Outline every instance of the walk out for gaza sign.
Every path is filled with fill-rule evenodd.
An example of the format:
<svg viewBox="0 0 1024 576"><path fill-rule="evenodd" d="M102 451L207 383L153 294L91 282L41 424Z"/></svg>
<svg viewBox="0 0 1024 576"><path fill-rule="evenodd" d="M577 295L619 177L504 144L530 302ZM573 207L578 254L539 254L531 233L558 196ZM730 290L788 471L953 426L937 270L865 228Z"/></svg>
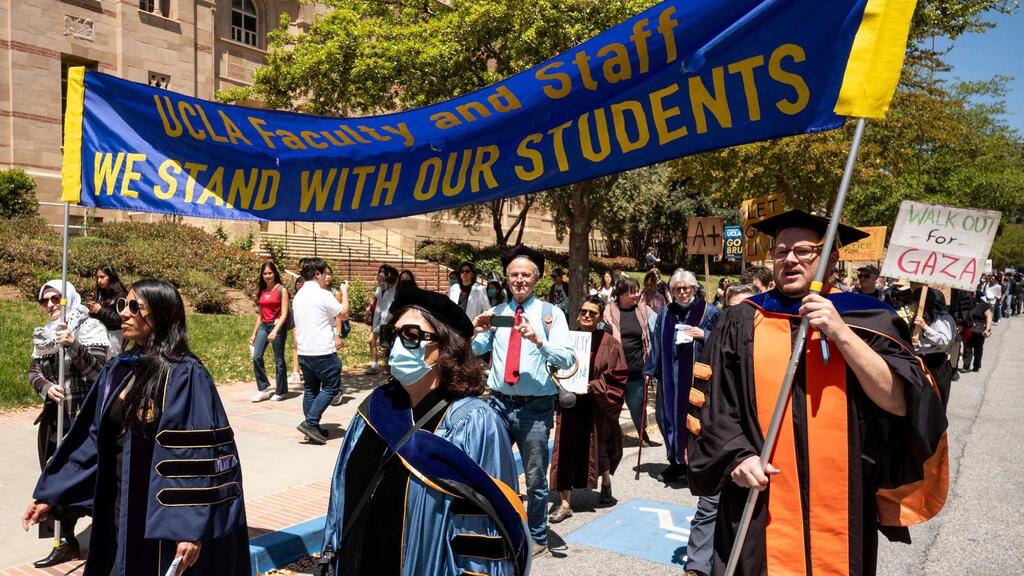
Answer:
<svg viewBox="0 0 1024 576"><path fill-rule="evenodd" d="M882 275L934 285L948 286L973 291L985 271L985 265L1001 216L1001 212L959 208L905 201L901 205L882 269Z"/></svg>
<svg viewBox="0 0 1024 576"><path fill-rule="evenodd" d="M213 103L79 68L69 71L63 174L64 200L86 206L225 219L312 221L360 221L400 217L535 192L700 152L756 141L839 128L847 117L883 117L899 77L914 0L729 0L668 0L537 66L484 89L442 103L402 113L358 118L322 117Z"/></svg>

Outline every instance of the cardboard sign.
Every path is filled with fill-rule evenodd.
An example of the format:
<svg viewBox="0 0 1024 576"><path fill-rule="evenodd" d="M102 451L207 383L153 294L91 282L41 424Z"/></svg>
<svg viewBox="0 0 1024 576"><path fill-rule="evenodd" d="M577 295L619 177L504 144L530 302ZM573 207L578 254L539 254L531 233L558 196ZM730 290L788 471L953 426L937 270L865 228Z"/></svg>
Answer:
<svg viewBox="0 0 1024 576"><path fill-rule="evenodd" d="M743 254L743 234L741 226L725 226L723 235L724 237L724 256L727 261L738 261L742 260Z"/></svg>
<svg viewBox="0 0 1024 576"><path fill-rule="evenodd" d="M591 341L592 333L583 331L569 331L569 343L573 350L578 364L578 369L572 377L568 379L559 381L559 384L568 391L578 394L585 394L588 392L589 376L589 365L591 349Z"/></svg>
<svg viewBox="0 0 1024 576"><path fill-rule="evenodd" d="M766 259L772 245L772 238L755 230L751 225L783 212L782 195L771 195L764 197L744 200L741 206L741 213L744 242L744 258L748 261Z"/></svg>
<svg viewBox="0 0 1024 576"><path fill-rule="evenodd" d="M869 237L855 243L845 246L840 249L840 261L854 261L881 260L885 252L885 239L887 228L885 225L878 227L862 227L858 229L869 234Z"/></svg>
<svg viewBox="0 0 1024 576"><path fill-rule="evenodd" d="M723 248L723 220L718 217L688 217L687 222L687 255L721 255Z"/></svg>
<svg viewBox="0 0 1024 576"><path fill-rule="evenodd" d="M905 201L901 205L882 269L882 275L933 285L943 285L972 291L984 273L988 256L1001 216L1001 212L959 208Z"/></svg>

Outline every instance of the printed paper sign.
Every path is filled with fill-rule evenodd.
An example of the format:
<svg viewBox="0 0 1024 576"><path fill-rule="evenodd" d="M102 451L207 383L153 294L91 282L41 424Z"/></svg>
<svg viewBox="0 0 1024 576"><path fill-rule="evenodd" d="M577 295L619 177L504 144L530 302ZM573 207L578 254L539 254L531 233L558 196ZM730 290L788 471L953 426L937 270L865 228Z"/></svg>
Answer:
<svg viewBox="0 0 1024 576"><path fill-rule="evenodd" d="M742 260L743 252L743 234L741 226L725 226L723 235L724 237L724 256L727 261L738 261Z"/></svg>
<svg viewBox="0 0 1024 576"><path fill-rule="evenodd" d="M844 246L840 248L840 261L854 261L881 260L885 252L885 239L887 227L882 226L878 227L862 227L858 229L869 234L869 237L855 243Z"/></svg>
<svg viewBox="0 0 1024 576"><path fill-rule="evenodd" d="M764 197L744 200L741 206L741 213L744 241L744 256L747 261L765 260L772 245L772 238L753 229L752 225L782 212L783 204L781 195L771 195Z"/></svg>
<svg viewBox="0 0 1024 576"><path fill-rule="evenodd" d="M882 275L935 285L944 285L972 291L984 273L988 256L1001 216L1001 212L959 208L905 201L901 205L882 269Z"/></svg>
<svg viewBox="0 0 1024 576"><path fill-rule="evenodd" d="M689 217L687 221L687 255L711 255L716 256L721 255L723 248L723 220L718 217Z"/></svg>
<svg viewBox="0 0 1024 576"><path fill-rule="evenodd" d="M578 366L578 369L572 377L568 379L559 381L559 384L567 390L577 394L585 394L588 392L589 374L589 365L591 349L591 341L592 333L583 331L569 331L570 344L574 352Z"/></svg>

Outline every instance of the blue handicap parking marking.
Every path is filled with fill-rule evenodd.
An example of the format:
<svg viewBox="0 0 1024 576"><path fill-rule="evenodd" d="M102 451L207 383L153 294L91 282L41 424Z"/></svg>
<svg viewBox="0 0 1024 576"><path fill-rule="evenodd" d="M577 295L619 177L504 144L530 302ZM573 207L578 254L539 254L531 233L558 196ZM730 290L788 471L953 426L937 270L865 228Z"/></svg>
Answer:
<svg viewBox="0 0 1024 576"><path fill-rule="evenodd" d="M615 510L581 527L566 538L568 542L586 545L681 568L685 567L686 547L690 531L690 523L697 509L652 500L634 499L622 504Z"/></svg>

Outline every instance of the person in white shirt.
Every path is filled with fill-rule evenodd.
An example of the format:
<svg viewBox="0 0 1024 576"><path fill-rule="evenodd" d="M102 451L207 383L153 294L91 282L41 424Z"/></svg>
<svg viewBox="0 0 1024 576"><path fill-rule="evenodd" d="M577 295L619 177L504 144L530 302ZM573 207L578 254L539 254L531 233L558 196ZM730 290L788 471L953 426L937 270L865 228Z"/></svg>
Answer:
<svg viewBox="0 0 1024 576"><path fill-rule="evenodd" d="M298 351L298 361L304 377L303 411L305 419L297 428L314 443L324 444L328 437L319 426L322 415L331 401L340 391L340 377L341 363L337 351L341 346L341 335L335 331L336 318L348 313L329 290L329 267L326 261L320 258L309 258L303 263L302 274L305 282L294 298L293 311L295 339ZM348 283L342 282L341 290L347 293Z"/></svg>
<svg viewBox="0 0 1024 576"><path fill-rule="evenodd" d="M477 273L473 264L467 261L460 264L458 271L459 281L448 289L448 298L462 309L471 321L491 307L486 288L477 282Z"/></svg>

